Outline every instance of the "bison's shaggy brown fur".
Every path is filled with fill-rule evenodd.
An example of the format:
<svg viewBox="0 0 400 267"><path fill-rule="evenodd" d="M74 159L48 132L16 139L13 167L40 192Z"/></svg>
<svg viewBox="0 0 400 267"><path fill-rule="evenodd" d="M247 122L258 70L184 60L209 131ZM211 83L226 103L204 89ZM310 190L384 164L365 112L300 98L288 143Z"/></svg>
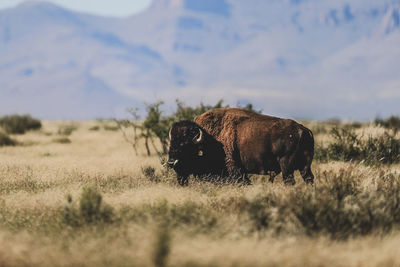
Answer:
<svg viewBox="0 0 400 267"><path fill-rule="evenodd" d="M222 144L225 152L225 160L227 171L230 176L237 177L248 173L263 174L270 173L270 180L273 181L275 175L282 171L283 178L285 183L294 184L293 171L299 170L304 180L308 183L313 183L314 176L311 170L311 165L314 152L314 140L312 132L302 125L292 120L268 116L237 108L222 108L209 111L196 118L195 122L210 135Z"/></svg>

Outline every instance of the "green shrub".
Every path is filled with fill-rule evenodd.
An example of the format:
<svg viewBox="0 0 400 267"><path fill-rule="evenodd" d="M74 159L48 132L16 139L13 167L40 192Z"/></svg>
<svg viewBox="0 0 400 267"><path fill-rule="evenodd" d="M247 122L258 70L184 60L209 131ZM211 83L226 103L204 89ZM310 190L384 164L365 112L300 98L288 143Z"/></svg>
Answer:
<svg viewBox="0 0 400 267"><path fill-rule="evenodd" d="M336 127L330 132L334 139L335 140L326 147L317 144L315 150L314 158L323 161L335 160L340 161L361 161L368 165L391 164L400 162L400 140L396 138L396 133L385 132L383 135L376 137L370 137L362 141L361 136L357 136L352 128L338 128Z"/></svg>
<svg viewBox="0 0 400 267"><path fill-rule="evenodd" d="M63 222L68 225L75 227L78 227L86 225L101 224L106 224L114 222L114 213L112 207L102 203L102 197L100 193L93 188L89 187L84 189L81 195L79 203L79 208L76 208L73 203L71 196L68 196L67 199L68 204L66 205L62 214Z"/></svg>
<svg viewBox="0 0 400 267"><path fill-rule="evenodd" d="M59 138L53 139L53 141L54 143L67 144L71 143L71 140L69 138L65 137L61 137Z"/></svg>
<svg viewBox="0 0 400 267"><path fill-rule="evenodd" d="M140 116L138 114L138 108L130 108L128 111L132 116L134 120L126 120L116 121L118 125L117 129L121 130L127 142L131 143L134 149L136 150L137 141L142 138L144 139L148 157L151 153L149 144L151 143L153 148L157 154L160 153L154 143L157 139L161 145L162 149L161 153L167 154L169 142L169 130L174 122L182 120L194 120L195 117L211 109L224 107L222 105L223 101L221 100L214 105L215 106L201 104L194 107L187 106L178 100L176 100L176 111L171 115L164 115L161 106L165 103L161 101L146 105L146 117L144 120L140 120ZM132 128L134 131L134 138L128 138L125 132L127 128ZM252 105L248 104L245 108L252 109ZM136 134L138 129L141 134Z"/></svg>
<svg viewBox="0 0 400 267"><path fill-rule="evenodd" d="M270 192L263 193L251 200L236 201L228 200L233 211L237 210L239 217L245 211L251 231L262 232L267 230L279 234L305 234L309 236L319 236L324 235L336 240L340 240L377 233L384 234L400 227L400 176L393 174L386 175L382 173L376 177L376 186L366 188L362 186L362 180L366 177L360 177L358 173L353 173L354 166L336 173L331 171L322 173L313 187L299 186L285 192L285 196L276 196ZM238 205L239 209L234 209L232 205Z"/></svg>
<svg viewBox="0 0 400 267"><path fill-rule="evenodd" d="M348 161L352 159L358 159L361 153L360 148L361 140L360 142L359 138L351 128L345 128L339 129L341 128L334 127L331 131L331 135L335 138L335 142L328 147L328 153L331 159L335 160L339 160Z"/></svg>
<svg viewBox="0 0 400 267"><path fill-rule="evenodd" d="M341 128L335 127L331 129L330 135L334 138L334 141L327 146L326 148L321 145L316 145L314 158L323 161L335 160L340 161L358 160L360 158L361 152L360 146L361 142L358 138L354 131L350 128Z"/></svg>
<svg viewBox="0 0 400 267"><path fill-rule="evenodd" d="M370 137L367 141L363 143L362 152L362 159L366 163L370 165L374 165L382 163L385 164L389 164L400 163L400 139L397 139L395 135L387 132L383 135L378 137Z"/></svg>
<svg viewBox="0 0 400 267"><path fill-rule="evenodd" d="M72 132L76 131L78 126L70 124L72 125L63 125L59 127L58 132L59 135L63 135L68 136L72 134Z"/></svg>
<svg viewBox="0 0 400 267"><path fill-rule="evenodd" d="M326 183L310 191L298 191L290 196L290 202L298 204L296 205L291 205L290 212L293 214L307 234L312 236L320 234L324 234L328 235L333 239L343 239L370 234L374 232L386 233L399 226L400 204L398 195L400 188L398 182L394 187L389 190L377 190L363 191L354 183L355 177L346 171L336 175L329 174L330 180Z"/></svg>
<svg viewBox="0 0 400 267"><path fill-rule="evenodd" d="M107 205L102 205L102 197L100 193L96 190L92 188L87 188L83 190L80 201L80 213L84 221L88 224L98 222L105 222L107 223L112 222L112 218L113 212L111 207Z"/></svg>
<svg viewBox="0 0 400 267"><path fill-rule="evenodd" d="M400 117L396 116L392 116L386 119L376 118L375 120L375 124L376 124L389 129L393 129L396 133L400 128Z"/></svg>
<svg viewBox="0 0 400 267"><path fill-rule="evenodd" d="M119 127L118 126L104 125L104 130L109 131L118 131L119 129Z"/></svg>
<svg viewBox="0 0 400 267"><path fill-rule="evenodd" d="M15 115L4 116L0 118L0 125L7 133L12 134L24 134L26 131L31 130L37 130L41 128L42 126L40 120L33 118L29 115L19 115L15 114Z"/></svg>
<svg viewBox="0 0 400 267"><path fill-rule="evenodd" d="M243 206L241 206L241 212L245 211L248 215L251 226L251 229L257 231L261 231L269 228L272 222L272 216L271 207L273 206L273 202L271 200L271 195L266 195L264 196L260 196L251 201L245 201Z"/></svg>
<svg viewBox="0 0 400 267"><path fill-rule="evenodd" d="M154 167L150 166L145 166L147 167L142 167L142 172L145 178L147 178L149 181L157 183L160 182L160 177L156 175L156 171Z"/></svg>
<svg viewBox="0 0 400 267"><path fill-rule="evenodd" d="M9 137L6 133L0 132L0 147L3 146L14 146L18 143L16 141Z"/></svg>
<svg viewBox="0 0 400 267"><path fill-rule="evenodd" d="M96 125L97 126L93 126L89 128L89 131L99 131L100 129L100 127Z"/></svg>
<svg viewBox="0 0 400 267"><path fill-rule="evenodd" d="M300 190L293 193L289 198L289 203L297 203L297 205L290 205L290 211L302 226L306 234L311 235L322 233L329 234L331 238L338 239L347 238L352 234L357 235L354 228L355 220L351 210L347 210L345 206L348 197L354 197L359 193L358 188L358 180L348 171L341 170L339 174L323 172L321 184L314 190ZM352 200L356 201L359 199L355 198Z"/></svg>
<svg viewBox="0 0 400 267"><path fill-rule="evenodd" d="M196 116L198 116L204 113L209 110L225 107L223 105L223 100L219 100L215 105L206 105L202 103L201 104L194 107L191 107L186 105L182 102L176 99L176 103L177 107L175 113L171 116L173 117L173 121L188 120L194 120ZM245 108L248 109L253 109L252 103L248 103Z"/></svg>

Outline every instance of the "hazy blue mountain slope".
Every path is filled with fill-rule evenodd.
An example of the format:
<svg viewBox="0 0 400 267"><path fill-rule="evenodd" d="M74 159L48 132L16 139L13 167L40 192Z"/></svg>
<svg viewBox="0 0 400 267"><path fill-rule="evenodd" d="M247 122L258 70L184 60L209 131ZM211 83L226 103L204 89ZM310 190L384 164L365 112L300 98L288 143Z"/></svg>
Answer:
<svg viewBox="0 0 400 267"><path fill-rule="evenodd" d="M163 98L170 104L178 97L188 103L211 102L223 98L231 104L250 101L268 113L284 116L318 118L337 116L360 119L370 118L398 113L397 103L400 99L400 71L397 65L400 59L400 0L334 0L154 0L150 8L137 15L122 19L105 18L72 12L47 3L26 3L12 9L0 10L0 112L25 111L45 117L80 117L115 116L124 107Z"/></svg>
<svg viewBox="0 0 400 267"><path fill-rule="evenodd" d="M168 80L170 75L166 70L171 69L163 60L161 55L143 44L125 43L111 31L106 31L101 27L96 27L92 20L98 21L102 19L74 13L46 3L32 4L28 3L13 9L2 11L0 15L4 31L0 34L4 39L0 43L0 78L2 85L0 92L0 103L4 111L16 111L31 112L41 116L55 118L59 117L88 118L95 116L115 116L115 111L134 103L142 103L123 95L132 88L139 86L143 90L158 86L164 80ZM159 75L160 80L155 80L150 77ZM55 109L46 109L54 105ZM120 21L113 21L115 25ZM142 80L138 80L138 75Z"/></svg>

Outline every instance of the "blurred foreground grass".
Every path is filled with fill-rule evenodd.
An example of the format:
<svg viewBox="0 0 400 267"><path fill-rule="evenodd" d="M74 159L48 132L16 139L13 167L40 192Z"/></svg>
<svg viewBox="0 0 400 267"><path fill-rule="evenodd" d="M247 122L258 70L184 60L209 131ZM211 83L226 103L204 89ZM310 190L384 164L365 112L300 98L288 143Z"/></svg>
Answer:
<svg viewBox="0 0 400 267"><path fill-rule="evenodd" d="M108 131L108 127L115 127L112 122L87 122L42 122L42 130L10 136L22 145L0 147L0 265L5 266L277 266L400 266L399 246L400 242L400 164L367 165L362 162L338 161L327 159L314 161L315 187L306 186L296 173L297 184L293 187L284 186L280 175L273 185L263 176L252 176L253 186L242 186L204 182L191 178L188 187L182 189L175 181L174 174L162 169L158 155L148 156L143 144L139 144L137 156L118 131ZM320 123L307 123L307 127L314 128L316 143L326 147L336 141L330 134L333 125ZM361 139L370 136L381 136L386 129L373 125L363 125L352 128ZM67 134L59 129L67 129L72 124L75 130L68 132L69 143L54 142Z"/></svg>

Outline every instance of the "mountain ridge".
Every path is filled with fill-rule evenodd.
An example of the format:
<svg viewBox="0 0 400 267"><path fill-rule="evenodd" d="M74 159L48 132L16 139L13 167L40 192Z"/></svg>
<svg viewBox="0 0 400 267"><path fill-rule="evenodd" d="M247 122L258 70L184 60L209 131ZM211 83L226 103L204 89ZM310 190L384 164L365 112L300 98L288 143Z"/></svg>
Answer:
<svg viewBox="0 0 400 267"><path fill-rule="evenodd" d="M386 0L379 3L371 0L338 1L296 0L251 0L245 2L237 0L156 0L140 14L124 18L105 18L72 11L44 2L26 3L11 9L0 10L0 79L2 83L0 90L0 113L27 112L45 118L67 118L85 118L121 116L121 110L129 106L141 106L143 102L151 102L158 98L166 100L167 105L173 105L175 99L180 98L191 105L201 101L209 103L222 98L232 105L249 101L267 113L282 116L320 119L334 117L357 119L370 119L378 115L385 116L398 112L395 103L399 100L400 74L396 67L400 57L396 43L400 41L399 0ZM29 105L29 98L41 103L40 97L32 97L36 92L46 96L46 101L60 104L58 110L47 110L40 104ZM89 108L90 96L96 103ZM372 102L377 108L371 109Z"/></svg>

